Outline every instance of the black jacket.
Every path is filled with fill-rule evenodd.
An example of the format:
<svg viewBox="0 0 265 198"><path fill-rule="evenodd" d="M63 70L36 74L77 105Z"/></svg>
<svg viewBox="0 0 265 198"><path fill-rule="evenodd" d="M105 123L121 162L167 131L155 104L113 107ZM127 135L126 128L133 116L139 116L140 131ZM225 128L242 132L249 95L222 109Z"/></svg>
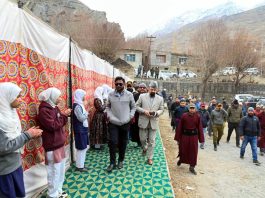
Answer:
<svg viewBox="0 0 265 198"><path fill-rule="evenodd" d="M260 126L259 119L255 116L251 116L247 115L242 118L239 125L239 130L240 136L260 136Z"/></svg>

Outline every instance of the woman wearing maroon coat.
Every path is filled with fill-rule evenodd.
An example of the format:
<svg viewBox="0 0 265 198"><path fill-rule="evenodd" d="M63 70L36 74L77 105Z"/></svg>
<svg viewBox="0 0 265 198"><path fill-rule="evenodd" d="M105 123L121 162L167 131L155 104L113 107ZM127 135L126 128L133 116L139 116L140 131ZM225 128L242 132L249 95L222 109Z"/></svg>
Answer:
<svg viewBox="0 0 265 198"><path fill-rule="evenodd" d="M259 140L258 141L258 146L260 149L260 154L263 156L265 153L265 108L263 105L261 108L261 112L259 113L257 117L259 118L260 125L261 131L261 135Z"/></svg>
<svg viewBox="0 0 265 198"><path fill-rule="evenodd" d="M44 150L45 150L45 162L47 170L48 175L48 188L47 197L61 197L59 198L67 197L66 193L62 191L63 181L64 183L65 165L65 153L64 146L66 139L65 132L63 128L67 122L67 116L69 116L72 110L68 109L63 112L61 112L57 106L62 100L60 97L61 93L59 89L55 88L48 88L48 89L40 93L39 98L41 102L39 109L38 119L40 127L43 131L42 137Z"/></svg>
<svg viewBox="0 0 265 198"><path fill-rule="evenodd" d="M198 139L200 143L204 143L204 137L201 119L199 114L197 112L196 114L195 106L194 104L190 104L189 108L189 112L183 114L180 120L178 127L176 131L175 140L178 142L179 146L179 158L180 158L177 164L179 167L182 163L189 164L190 166L189 171L196 175L195 167L197 163L198 147Z"/></svg>

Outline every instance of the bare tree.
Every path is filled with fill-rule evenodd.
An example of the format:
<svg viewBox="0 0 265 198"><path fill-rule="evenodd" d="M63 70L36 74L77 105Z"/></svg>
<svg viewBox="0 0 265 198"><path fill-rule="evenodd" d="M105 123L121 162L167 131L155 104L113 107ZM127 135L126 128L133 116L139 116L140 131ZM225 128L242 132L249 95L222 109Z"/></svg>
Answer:
<svg viewBox="0 0 265 198"><path fill-rule="evenodd" d="M149 43L149 39L147 38L148 34L146 33L142 33L144 34L137 35L136 37L127 39L127 40L125 44L125 48L134 49L135 49L144 50L142 51L146 54L148 53Z"/></svg>
<svg viewBox="0 0 265 198"><path fill-rule="evenodd" d="M195 55L198 59L200 63L203 68L202 83L202 99L205 100L205 95L208 81L212 74L216 72L219 68L224 66L227 62L227 57L228 50L226 49L229 41L229 37L226 26L224 24L221 20L211 20L202 24L197 30L194 34L193 39L193 44Z"/></svg>
<svg viewBox="0 0 265 198"><path fill-rule="evenodd" d="M229 64L232 66L236 68L235 79L234 77L235 83L234 82L235 87L235 91L237 92L241 80L247 76L247 73L244 72L247 68L254 67L259 63L260 59L260 55L257 51L259 42L253 38L244 30L239 30L234 33L234 34L230 40L229 45Z"/></svg>

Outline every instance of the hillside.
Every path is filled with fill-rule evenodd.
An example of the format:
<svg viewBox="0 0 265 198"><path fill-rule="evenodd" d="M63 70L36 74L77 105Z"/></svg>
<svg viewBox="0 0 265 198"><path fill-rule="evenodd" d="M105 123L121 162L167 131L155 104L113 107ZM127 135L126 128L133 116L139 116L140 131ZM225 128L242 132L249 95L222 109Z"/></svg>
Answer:
<svg viewBox="0 0 265 198"><path fill-rule="evenodd" d="M229 16L223 16L222 18L229 29L234 30L240 28L244 28L254 37L265 41L265 5L257 8L246 11L236 14ZM191 41L193 33L200 25L203 21L200 20L195 22L188 24L173 32L167 34L163 36L157 37L156 41L154 44L154 48L162 49L168 51L189 53L191 49L191 45L192 45Z"/></svg>

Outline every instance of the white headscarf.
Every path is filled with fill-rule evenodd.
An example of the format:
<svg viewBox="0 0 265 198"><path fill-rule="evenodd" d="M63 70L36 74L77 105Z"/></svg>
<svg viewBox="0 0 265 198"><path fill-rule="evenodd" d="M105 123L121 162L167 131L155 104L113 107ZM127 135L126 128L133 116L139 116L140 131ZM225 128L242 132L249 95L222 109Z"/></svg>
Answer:
<svg viewBox="0 0 265 198"><path fill-rule="evenodd" d="M103 91L104 91L103 87L99 87L101 86L97 87L94 93L94 98L97 98L101 100L102 104L104 103L103 100Z"/></svg>
<svg viewBox="0 0 265 198"><path fill-rule="evenodd" d="M113 91L113 89L109 86L107 84L103 84L102 86L103 90L103 99L108 99L108 97L109 93Z"/></svg>
<svg viewBox="0 0 265 198"><path fill-rule="evenodd" d="M86 92L85 91L81 89L77 89L74 94L74 103L76 103L80 105L82 109L83 114L84 113L88 113L87 112L85 108L83 103L83 99L86 94ZM88 127L88 120L86 119L83 123L84 128L85 127Z"/></svg>
<svg viewBox="0 0 265 198"><path fill-rule="evenodd" d="M22 89L15 84L14 84L10 82L3 82L5 83L0 83L0 129L5 132L8 137L12 139L16 138L17 137L21 134L22 129L21 127L21 123L18 115L16 109L11 107L11 103L16 99L22 90Z"/></svg>
<svg viewBox="0 0 265 198"><path fill-rule="evenodd" d="M58 89L54 87L50 88L49 88L40 93L38 97L39 101L44 101L51 105L54 109L56 106L56 102L59 97L60 97L61 93L62 92Z"/></svg>

